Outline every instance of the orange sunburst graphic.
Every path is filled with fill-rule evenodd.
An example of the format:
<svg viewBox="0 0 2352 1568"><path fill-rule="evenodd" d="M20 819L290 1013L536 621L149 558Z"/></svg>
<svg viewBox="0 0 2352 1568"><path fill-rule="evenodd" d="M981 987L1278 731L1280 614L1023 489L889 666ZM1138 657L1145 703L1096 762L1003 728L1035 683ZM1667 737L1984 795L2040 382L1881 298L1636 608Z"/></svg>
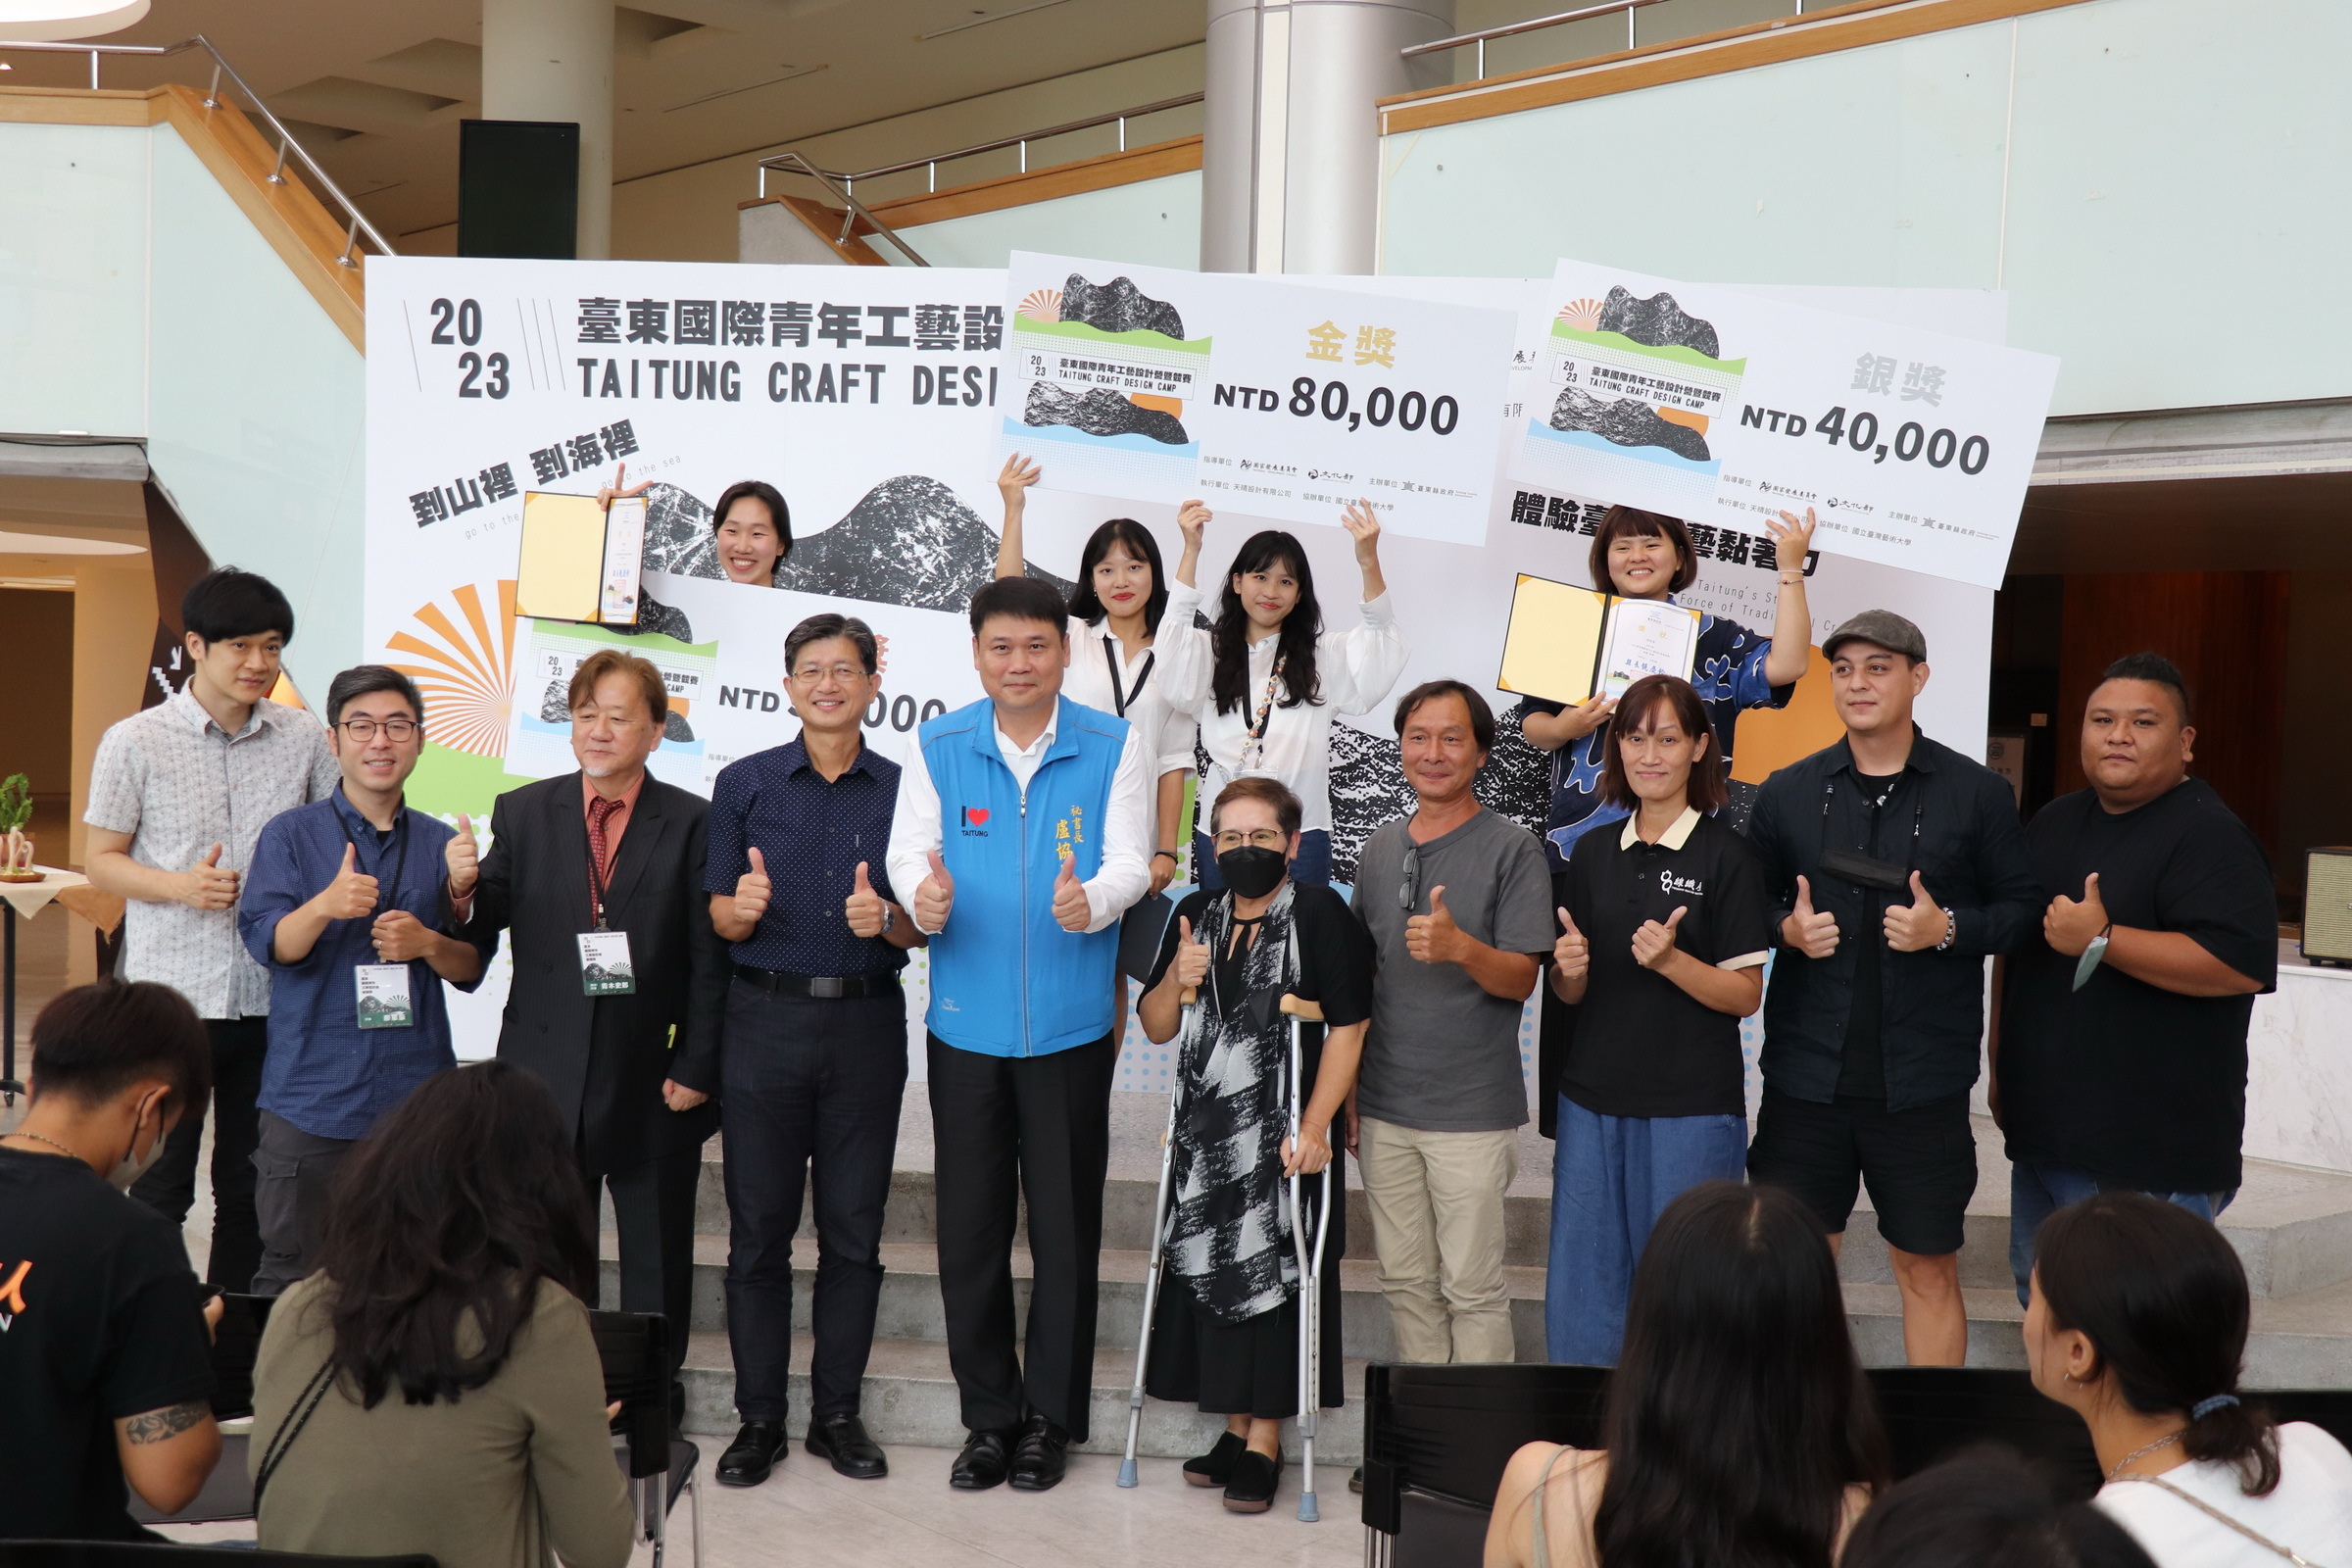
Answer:
<svg viewBox="0 0 2352 1568"><path fill-rule="evenodd" d="M416 612L407 627L388 638L387 647L393 658L405 656L417 662L391 665L416 681L427 711L429 737L438 744L480 757L503 758L513 699L512 656L516 619L514 580L497 581L495 621L483 607L483 584L466 584Z"/></svg>
<svg viewBox="0 0 2352 1568"><path fill-rule="evenodd" d="M1059 320L1061 291L1050 288L1041 288L1026 295L1018 308L1019 315L1044 322L1051 322Z"/></svg>
<svg viewBox="0 0 2352 1568"><path fill-rule="evenodd" d="M1561 323L1578 330L1591 331L1598 329L1602 306L1599 302L1587 297L1567 303L1557 315Z"/></svg>

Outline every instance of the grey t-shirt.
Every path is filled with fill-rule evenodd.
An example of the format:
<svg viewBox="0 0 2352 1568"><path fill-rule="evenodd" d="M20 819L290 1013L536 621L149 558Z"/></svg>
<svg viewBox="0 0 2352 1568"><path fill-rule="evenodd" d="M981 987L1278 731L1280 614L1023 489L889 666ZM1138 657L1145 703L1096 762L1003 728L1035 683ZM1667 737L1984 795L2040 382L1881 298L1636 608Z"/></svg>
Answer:
<svg viewBox="0 0 2352 1568"><path fill-rule="evenodd" d="M1423 1131L1468 1132L1512 1129L1527 1122L1527 1099L1518 1038L1524 1004L1489 994L1458 963L1421 963L1407 952L1401 901L1409 818L1378 827L1360 853L1352 906L1379 949L1373 1014L1360 1072L1358 1102L1361 1114ZM1429 913L1431 889L1443 886L1447 908L1465 934L1502 951L1547 956L1555 938L1548 875L1540 841L1516 823L1483 808L1460 826L1419 846L1413 915Z"/></svg>

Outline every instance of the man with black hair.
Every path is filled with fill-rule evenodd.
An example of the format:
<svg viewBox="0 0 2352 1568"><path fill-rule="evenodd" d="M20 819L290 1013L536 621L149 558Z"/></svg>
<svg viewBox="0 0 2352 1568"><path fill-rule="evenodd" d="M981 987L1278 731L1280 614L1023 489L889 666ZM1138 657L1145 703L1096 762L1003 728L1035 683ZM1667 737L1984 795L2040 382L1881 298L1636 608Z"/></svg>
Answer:
<svg viewBox="0 0 2352 1568"><path fill-rule="evenodd" d="M1995 1109L2012 1158L2011 1262L2021 1301L2027 1298L2036 1230L2052 1211L2102 1190L2149 1192L2212 1220L2239 1187L2251 997L2277 985L2277 908L2273 874L2261 843L2207 783L2188 774L2195 736L2186 682L2172 662L2147 652L2115 661L2087 700L2079 742L2087 788L2050 802L2026 830L2034 872L2050 900L2039 925L2006 966L1994 1061Z"/></svg>
<svg viewBox="0 0 2352 1568"><path fill-rule="evenodd" d="M1068 655L1065 607L1053 587L1036 579L1009 576L985 583L970 602L975 664L987 697L922 724L900 778L888 855L889 885L912 892L911 919L930 939L928 1074L936 1151L938 1250L950 1354L969 1436L950 1474L954 1488L1047 1491L1063 1477L1067 1445L1088 1436L1109 1100L1117 1054L1113 984L1120 915L1149 889L1156 764L1127 721L1060 698ZM1033 1270L1024 1357L1016 1357L1010 1246L1024 1199Z"/></svg>
<svg viewBox="0 0 2352 1568"><path fill-rule="evenodd" d="M279 812L329 796L340 776L319 723L303 710L270 701L295 619L283 593L257 574L226 565L207 573L188 588L179 606L191 674L176 695L108 728L94 758L87 809L87 872L93 884L127 900L121 978L161 982L182 993L208 1025L216 1110L212 1181L215 1203L207 1280L232 1292L249 1289L262 1257L255 1205L258 1099L267 1050L270 977L240 946L234 909L261 829ZM200 1098L180 1119L160 1160L131 1193L178 1225L192 1208L206 1106Z"/></svg>
<svg viewBox="0 0 2352 1568"><path fill-rule="evenodd" d="M207 1335L220 1310L193 1278L184 1245L172 1222L119 1195L165 1153L173 1126L202 1104L211 1085L211 1050L205 1029L184 998L161 984L108 982L69 990L44 1007L31 1026L30 1103L15 1131L0 1138L0 1539L152 1540L126 1513L124 1485L161 1513L178 1510L196 1495L220 1455L220 1438L208 1400L215 1388Z"/></svg>
<svg viewBox="0 0 2352 1568"><path fill-rule="evenodd" d="M276 1296L310 1272L313 1239L334 1174L351 1146L420 1082L455 1063L443 981L471 992L484 967L477 949L441 932L444 851L454 830L404 803L403 787L421 756L422 701L410 677L384 665L360 665L337 674L326 696L329 736L342 780L330 797L282 812L262 830L236 915L244 946L271 976L269 1046L260 1096L256 1204L265 1248L253 1292Z"/></svg>

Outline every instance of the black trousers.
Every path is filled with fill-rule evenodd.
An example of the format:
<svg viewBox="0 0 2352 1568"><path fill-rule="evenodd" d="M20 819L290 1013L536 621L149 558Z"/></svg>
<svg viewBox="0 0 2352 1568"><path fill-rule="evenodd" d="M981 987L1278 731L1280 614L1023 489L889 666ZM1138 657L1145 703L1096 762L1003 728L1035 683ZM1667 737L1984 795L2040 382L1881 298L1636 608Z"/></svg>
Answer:
<svg viewBox="0 0 2352 1568"><path fill-rule="evenodd" d="M319 1228L333 1180L357 1140L326 1138L307 1133L272 1112L261 1111L259 1145L253 1159L259 1178L254 1199L265 1250L251 1289L255 1295L277 1296L315 1270Z"/></svg>
<svg viewBox="0 0 2352 1568"><path fill-rule="evenodd" d="M213 1056L215 1144L211 1165L214 1212L206 1281L237 1295L249 1292L261 1263L263 1248L255 1200L257 1174L253 1161L259 1139L257 1102L268 1046L267 1016L205 1020ZM130 1194L178 1226L184 1224L195 1201L197 1168L207 1109L198 1103L182 1114L156 1164L133 1185Z"/></svg>
<svg viewBox="0 0 2352 1568"><path fill-rule="evenodd" d="M1040 1057L1001 1058L962 1051L928 1037L929 1091L934 1122L938 1251L949 1349L967 1430L1007 1429L1035 1412L1083 1441L1088 1435L1107 1139L1108 1100L1116 1064L1115 1036ZM1024 1200L1034 1278L1022 1353L1017 1359L1010 1247Z"/></svg>
<svg viewBox="0 0 2352 1568"><path fill-rule="evenodd" d="M690 1147L613 1170L601 1170L583 1154L581 1169L593 1202L601 1188L609 1188L613 1203L618 1245L619 1311L666 1314L671 1326L671 1376L674 1381L683 1363L691 1322L696 1197L701 1165L701 1148Z"/></svg>
<svg viewBox="0 0 2352 1568"><path fill-rule="evenodd" d="M736 1376L735 1406L743 1422L786 1420L793 1329L793 1245L811 1181L818 1259L810 1304L812 1415L858 1413L863 1374L870 1354L884 1272L879 1252L907 1069L905 997L895 988L883 996L831 1000L773 995L738 978L730 989L722 1057L724 1176L731 1222L726 1285L727 1324Z"/></svg>

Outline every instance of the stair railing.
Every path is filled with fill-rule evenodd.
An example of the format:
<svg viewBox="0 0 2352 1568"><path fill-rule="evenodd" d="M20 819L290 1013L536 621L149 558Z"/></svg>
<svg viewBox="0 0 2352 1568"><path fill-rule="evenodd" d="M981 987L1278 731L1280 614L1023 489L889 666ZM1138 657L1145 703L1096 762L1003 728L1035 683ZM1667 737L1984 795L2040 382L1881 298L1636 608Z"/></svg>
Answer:
<svg viewBox="0 0 2352 1568"><path fill-rule="evenodd" d="M1663 0L1609 0L1599 4L1439 39L1399 50L1405 60L1474 45L1476 50L1474 79L1486 78L1486 45L1489 40L1507 37L1622 12L1626 23L1626 49L1633 50L1636 45L1636 12ZM1793 15L1801 17L1805 14L1805 0L1793 0Z"/></svg>

